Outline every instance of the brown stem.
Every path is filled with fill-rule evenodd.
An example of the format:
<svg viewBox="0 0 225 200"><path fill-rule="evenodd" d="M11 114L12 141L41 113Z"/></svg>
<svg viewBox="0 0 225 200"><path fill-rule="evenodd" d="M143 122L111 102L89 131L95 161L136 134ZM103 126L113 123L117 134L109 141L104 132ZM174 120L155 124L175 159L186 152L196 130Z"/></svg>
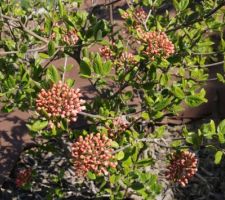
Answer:
<svg viewBox="0 0 225 200"><path fill-rule="evenodd" d="M180 29L186 27L190 26L198 22L200 22L208 18L218 11L221 8L225 5L225 0L223 2L216 7L210 11L210 12L206 14L202 17L200 17L194 20L185 22L185 23L178 25L177 26L166 31L166 33L172 32Z"/></svg>

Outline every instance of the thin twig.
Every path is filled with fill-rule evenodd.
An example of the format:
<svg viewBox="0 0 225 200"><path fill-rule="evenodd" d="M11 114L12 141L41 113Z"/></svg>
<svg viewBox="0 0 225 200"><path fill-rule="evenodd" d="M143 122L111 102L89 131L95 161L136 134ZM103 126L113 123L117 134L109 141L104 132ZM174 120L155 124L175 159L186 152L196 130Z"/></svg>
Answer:
<svg viewBox="0 0 225 200"><path fill-rule="evenodd" d="M21 26L23 31L36 38L39 39L39 40L44 42L46 43L50 42L48 40L38 35L32 31L28 29L21 23L20 24Z"/></svg>
<svg viewBox="0 0 225 200"><path fill-rule="evenodd" d="M53 55L51 57L47 63L46 62L44 66L42 67L45 68L56 58L56 57L60 49L57 49Z"/></svg>
<svg viewBox="0 0 225 200"><path fill-rule="evenodd" d="M96 118L104 120L109 119L115 119L113 118L108 118L98 115L91 114L83 112L79 112L79 114L85 116L93 118Z"/></svg>
<svg viewBox="0 0 225 200"><path fill-rule="evenodd" d="M64 65L63 70L62 82L64 83L65 79L66 67L67 67L68 55L65 55Z"/></svg>
<svg viewBox="0 0 225 200"><path fill-rule="evenodd" d="M24 25L19 19L11 17L1 14L0 16L5 19L10 20L16 22L20 24L20 27L23 31L36 38L39 39L39 40L44 42L46 43L50 42L48 40L38 35L24 26Z"/></svg>
<svg viewBox="0 0 225 200"><path fill-rule="evenodd" d="M133 142L135 143L144 142L157 144L159 146L166 148L172 148L174 147L167 146L159 143L160 139L145 138L141 138L143 139L138 139ZM124 146L119 149L118 149L113 152L115 154L128 148L134 144L128 144Z"/></svg>
<svg viewBox="0 0 225 200"><path fill-rule="evenodd" d="M221 51L219 52L211 52L205 53L195 52L191 52L192 55L204 55L202 56L207 55L205 56L209 55L212 55L224 53Z"/></svg>
<svg viewBox="0 0 225 200"><path fill-rule="evenodd" d="M194 24L198 22L200 22L208 18L218 11L221 8L225 5L225 0L223 2L213 9L208 13L206 14L202 17L200 17L194 20L185 22L185 23L179 25L166 31L166 33L172 32L180 29L184 27L187 27Z"/></svg>
<svg viewBox="0 0 225 200"><path fill-rule="evenodd" d="M203 67L209 67L216 66L224 64L224 61L220 61L220 62L209 64L204 65ZM195 65L194 67L196 67Z"/></svg>
<svg viewBox="0 0 225 200"><path fill-rule="evenodd" d="M152 12L152 9L150 9L148 13L147 17L143 23L146 30L149 31L148 26L147 28L147 23L150 16Z"/></svg>
<svg viewBox="0 0 225 200"><path fill-rule="evenodd" d="M101 97L102 95L102 94L98 89L96 86L96 82L98 81L97 79L94 84L90 78L88 80L95 90Z"/></svg>

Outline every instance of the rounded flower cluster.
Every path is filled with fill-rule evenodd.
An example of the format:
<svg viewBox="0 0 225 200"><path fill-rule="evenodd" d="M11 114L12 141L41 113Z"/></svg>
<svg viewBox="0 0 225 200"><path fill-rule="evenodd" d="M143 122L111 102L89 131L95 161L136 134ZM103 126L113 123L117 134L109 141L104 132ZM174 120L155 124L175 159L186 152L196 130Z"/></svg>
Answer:
<svg viewBox="0 0 225 200"><path fill-rule="evenodd" d="M113 120L113 126L117 128L118 130L122 132L123 131L125 131L128 127L129 123L126 118L125 116L120 116L116 118Z"/></svg>
<svg viewBox="0 0 225 200"><path fill-rule="evenodd" d="M78 43L79 38L77 34L77 33L76 29L73 29L69 31L66 31L64 26L61 24L57 22L53 24L53 27L62 28L64 28L63 31L64 34L63 35L62 40L69 45L76 45L77 41ZM51 41L52 40L56 39L56 32L52 32L50 36Z"/></svg>
<svg viewBox="0 0 225 200"><path fill-rule="evenodd" d="M147 17L147 13L145 12L143 8L139 7L141 8L136 8L135 11L135 16L142 21L145 21Z"/></svg>
<svg viewBox="0 0 225 200"><path fill-rule="evenodd" d="M185 187L188 183L189 179L194 176L197 171L197 159L194 153L188 151L184 151L182 152L176 153L172 155L172 157L170 161L170 165L167 167L168 171L167 170L166 175L167 179L179 184L183 187Z"/></svg>
<svg viewBox="0 0 225 200"><path fill-rule="evenodd" d="M169 57L171 55L175 52L173 43L172 43L164 32L155 32L157 31L149 32L145 32L141 30L140 32L139 30L139 35L140 39L147 43L147 47L144 53L147 54L153 61L155 56L161 56L165 58Z"/></svg>
<svg viewBox="0 0 225 200"><path fill-rule="evenodd" d="M22 170L17 174L16 181L16 185L17 187L21 187L28 183L29 183L30 180L32 176L32 169L30 168L31 169L26 169Z"/></svg>
<svg viewBox="0 0 225 200"><path fill-rule="evenodd" d="M77 32L74 28L74 30L71 30L66 33L63 37L63 41L69 45L76 45L77 41L78 43L79 38L77 34Z"/></svg>
<svg viewBox="0 0 225 200"><path fill-rule="evenodd" d="M106 59L111 59L112 55L112 53L111 49L107 46L102 46L104 47L100 48L100 55Z"/></svg>
<svg viewBox="0 0 225 200"><path fill-rule="evenodd" d="M129 19L127 18L132 17L139 18L137 19L144 22L146 20L147 16L147 14L142 7L138 7L140 8L136 8L132 13L130 13L126 11L122 12L121 14L121 18L125 19Z"/></svg>
<svg viewBox="0 0 225 200"><path fill-rule="evenodd" d="M54 84L52 88L47 91L43 88L39 94L38 93L38 97L36 100L36 107L38 112L40 112L43 110L47 113L49 118L53 120L57 118L63 118L67 119L68 122L77 120L77 114L86 108L82 105L86 102L83 100L79 98L83 95L80 93L80 89L76 89L71 88L64 83L60 81L58 84Z"/></svg>
<svg viewBox="0 0 225 200"><path fill-rule="evenodd" d="M111 127L109 124L105 124L107 125L105 126L108 132L108 136L111 138L114 138L118 136L118 134L127 130L129 126L129 122L127 120L125 116L118 116L120 117L116 117L112 122Z"/></svg>
<svg viewBox="0 0 225 200"><path fill-rule="evenodd" d="M72 155L74 162L75 170L76 168L76 173L81 176L85 176L86 175L88 171L90 171L99 175L107 175L108 173L108 168L110 167L114 168L117 166L117 162L115 162L113 154L112 155L113 150L111 147L111 140L106 137L105 135L102 135L99 133L95 135L91 134L87 136L84 139L81 135L79 138L75 143L74 142L71 149L72 151Z"/></svg>
<svg viewBox="0 0 225 200"><path fill-rule="evenodd" d="M123 52L121 56L120 61L123 63L132 64L133 65L137 63L137 61L135 59L133 54L128 52Z"/></svg>

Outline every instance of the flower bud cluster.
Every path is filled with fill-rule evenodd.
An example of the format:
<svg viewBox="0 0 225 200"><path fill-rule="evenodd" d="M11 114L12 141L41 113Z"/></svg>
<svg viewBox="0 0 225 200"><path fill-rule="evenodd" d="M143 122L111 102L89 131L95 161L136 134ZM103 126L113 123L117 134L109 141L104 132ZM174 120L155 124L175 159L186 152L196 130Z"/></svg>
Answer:
<svg viewBox="0 0 225 200"><path fill-rule="evenodd" d="M147 14L142 7L138 7L140 8L135 8L133 12L132 13L125 11L121 14L121 18L124 19L129 19L127 18L132 17L139 18L137 19L143 22L146 20L147 16Z"/></svg>
<svg viewBox="0 0 225 200"><path fill-rule="evenodd" d="M81 135L79 138L75 143L74 142L71 149L72 151L72 156L74 161L74 165L76 170L76 173L81 176L85 176L86 175L88 171L90 171L99 175L107 175L108 173L108 168L110 167L114 168L117 166L117 162L115 162L113 154L112 155L113 150L111 147L111 140L106 137L105 135L100 135L102 134L98 133L95 135L91 134L87 136L84 139Z"/></svg>
<svg viewBox="0 0 225 200"><path fill-rule="evenodd" d="M73 29L69 31L63 30L63 34L64 33L62 37L62 40L69 45L76 45L77 41L78 43L79 38L77 34L77 33L76 29ZM56 33L54 32L52 32L51 36L50 34L50 39L52 40L56 39ZM58 23L54 23L53 26L54 27L62 28L65 26L63 26Z"/></svg>
<svg viewBox="0 0 225 200"><path fill-rule="evenodd" d="M144 9L140 7L141 8L136 8L135 11L135 16L140 20L144 22L147 18L147 14L144 10Z"/></svg>
<svg viewBox="0 0 225 200"><path fill-rule="evenodd" d="M47 91L43 88L39 94L38 93L38 97L36 100L36 107L38 112L40 112L43 110L47 113L49 118L54 120L55 118L67 119L68 122L77 120L77 114L86 108L82 105L86 102L83 100L79 98L83 95L80 93L80 89L76 89L71 88L64 83L60 81L58 84L54 84L52 88ZM51 121L50 124L52 123Z"/></svg>
<svg viewBox="0 0 225 200"><path fill-rule="evenodd" d="M164 32L158 32L154 31L150 32L147 32L143 31L140 27L137 29L140 39L143 40L146 44L147 42L147 47L144 53L147 54L153 61L155 56L161 56L165 58L169 57L171 55L175 52L175 48L173 44Z"/></svg>
<svg viewBox="0 0 225 200"><path fill-rule="evenodd" d="M125 116L118 116L120 117L116 117L112 122L112 124L106 124L106 126L105 126L107 130L108 134L109 137L112 138L116 138L119 134L119 133L123 132L127 130L129 126L129 122L127 120Z"/></svg>
<svg viewBox="0 0 225 200"><path fill-rule="evenodd" d="M69 45L76 45L77 41L78 43L79 38L77 34L77 31L75 29L68 31L63 37L63 41Z"/></svg>
<svg viewBox="0 0 225 200"><path fill-rule="evenodd" d="M17 175L16 180L16 185L18 188L23 186L28 183L29 183L30 180L32 175L32 170L30 167L29 169L25 169L20 171Z"/></svg>
<svg viewBox="0 0 225 200"><path fill-rule="evenodd" d="M167 167L168 171L166 173L166 177L167 179L179 184L183 187L185 187L188 183L189 180L196 174L197 170L197 159L194 153L188 151L184 151L182 152L176 153L172 155L172 157L170 161L170 165Z"/></svg>
<svg viewBox="0 0 225 200"><path fill-rule="evenodd" d="M112 57L112 53L111 49L107 46L102 46L104 47L100 48L100 55L106 59L111 59Z"/></svg>
<svg viewBox="0 0 225 200"><path fill-rule="evenodd" d="M136 62L134 55L131 53L127 52L123 52L119 60L120 62L124 64L124 63L133 65L137 64L137 60Z"/></svg>
<svg viewBox="0 0 225 200"><path fill-rule="evenodd" d="M113 120L113 126L116 127L119 132L121 132L125 131L128 127L129 123L126 118L125 116L120 116L116 118Z"/></svg>

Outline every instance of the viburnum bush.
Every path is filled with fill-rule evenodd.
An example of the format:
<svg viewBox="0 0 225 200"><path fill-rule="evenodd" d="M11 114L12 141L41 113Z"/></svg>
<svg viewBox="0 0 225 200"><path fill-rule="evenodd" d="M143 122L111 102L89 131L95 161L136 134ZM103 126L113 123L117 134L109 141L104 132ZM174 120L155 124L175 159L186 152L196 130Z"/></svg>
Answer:
<svg viewBox="0 0 225 200"><path fill-rule="evenodd" d="M205 143L213 145L215 140L221 143L225 143L225 121L220 122L217 129L215 123L211 121L200 128L197 133L189 132L185 127L179 136L169 132L171 139L167 141L169 129L165 122L168 117L179 115L185 105L191 107L196 107L206 102L205 91L203 87L208 79L208 65L212 66L224 63L217 59L225 51L224 32L224 0L175 0L171 1L161 0L125 1L127 9L117 9L113 10L120 13L122 24L104 19L94 15L104 6L110 6L119 1L94 5L87 11L80 9L81 0L23 0L19 1L0 1L1 28L0 55L0 99L3 111L10 112L16 109L30 112L30 118L27 125L34 140L42 150L49 151L49 148L43 148L53 139L57 141L55 145L64 143L63 147L68 150L69 154L63 154L74 173L83 183L90 181L94 188L93 194L96 198L107 197L111 199L133 199L138 197L147 200L156 198L165 186L165 179L168 186L179 187L185 187L197 173L199 165L197 150ZM74 58L80 66L80 77L89 81L94 90L94 98L86 99L82 89L77 88L75 79L66 78L65 74L70 72L73 66L67 64L68 57ZM21 187L31 180L35 185L35 179L32 169L24 169L19 174L16 180L17 187ZM224 149L214 145L216 165L221 161ZM58 58L64 58L64 66L56 67L50 63ZM85 121L85 125L76 129L76 123L79 118ZM166 164L155 171L157 161L161 161ZM218 79L225 83L224 74L217 74ZM165 153L161 156L156 156L158 150L163 148ZM213 41L212 34L217 34L217 40ZM90 50L94 44L98 50Z"/></svg>

